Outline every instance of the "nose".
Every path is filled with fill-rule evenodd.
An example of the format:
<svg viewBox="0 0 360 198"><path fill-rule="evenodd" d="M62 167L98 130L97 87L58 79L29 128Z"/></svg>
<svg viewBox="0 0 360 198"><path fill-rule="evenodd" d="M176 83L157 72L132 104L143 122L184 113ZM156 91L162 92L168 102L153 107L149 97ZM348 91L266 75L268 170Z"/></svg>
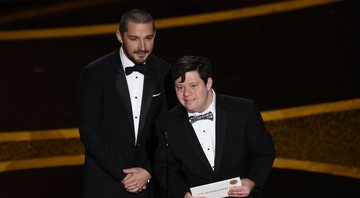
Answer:
<svg viewBox="0 0 360 198"><path fill-rule="evenodd" d="M138 48L139 46L139 50L144 51L146 50L146 44L144 40L142 39L140 39L139 44Z"/></svg>
<svg viewBox="0 0 360 198"><path fill-rule="evenodd" d="M184 96L189 96L191 94L191 90L188 88L184 88Z"/></svg>

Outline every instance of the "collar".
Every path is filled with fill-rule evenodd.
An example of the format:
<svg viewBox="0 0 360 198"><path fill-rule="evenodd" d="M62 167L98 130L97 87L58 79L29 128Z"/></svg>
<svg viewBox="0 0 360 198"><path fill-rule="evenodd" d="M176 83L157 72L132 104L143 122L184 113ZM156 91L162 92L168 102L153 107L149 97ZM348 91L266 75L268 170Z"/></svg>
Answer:
<svg viewBox="0 0 360 198"><path fill-rule="evenodd" d="M123 51L123 47L121 47L120 50L120 57L123 69L125 70L125 68L130 66L130 67L134 65L136 64L134 63L129 59L128 58L125 54L124 49Z"/></svg>

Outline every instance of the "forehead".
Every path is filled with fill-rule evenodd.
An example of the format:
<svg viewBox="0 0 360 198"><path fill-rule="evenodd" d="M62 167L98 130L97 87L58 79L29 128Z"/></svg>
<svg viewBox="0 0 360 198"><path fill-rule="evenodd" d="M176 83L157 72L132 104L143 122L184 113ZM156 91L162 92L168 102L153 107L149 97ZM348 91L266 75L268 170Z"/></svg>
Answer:
<svg viewBox="0 0 360 198"><path fill-rule="evenodd" d="M202 80L198 72L196 71L189 71L191 72L186 72L185 75L185 81L181 83L181 77L180 77L177 79L175 81L176 84L186 84L202 82Z"/></svg>
<svg viewBox="0 0 360 198"><path fill-rule="evenodd" d="M154 25L150 22L151 23L137 23L132 21L128 21L127 26L127 32L126 30L125 34L134 35L150 35L154 33L153 26Z"/></svg>

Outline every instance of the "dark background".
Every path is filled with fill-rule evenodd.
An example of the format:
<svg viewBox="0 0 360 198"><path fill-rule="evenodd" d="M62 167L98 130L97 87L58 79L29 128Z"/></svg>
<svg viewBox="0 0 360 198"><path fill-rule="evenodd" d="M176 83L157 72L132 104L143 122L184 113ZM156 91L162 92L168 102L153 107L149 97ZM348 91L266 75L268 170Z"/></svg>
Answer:
<svg viewBox="0 0 360 198"><path fill-rule="evenodd" d="M322 6L224 22L157 30L156 44L154 53L172 63L182 55L201 55L209 58L213 62L214 78L214 88L218 92L254 99L261 110L275 109L356 98L360 96L359 59L360 44L358 38L360 34L359 24L356 20L359 16L359 1L343 1ZM83 67L93 60L111 51L119 46L114 34L105 35L49 39L0 41L1 70L0 77L0 88L1 92L0 105L1 112L0 117L1 122L0 131L13 131L64 128L76 127L75 98L78 77ZM128 1L111 1L101 4L47 15L0 23L2 29L17 29L53 27L103 23L116 23L123 10L140 5L146 8L158 18L163 18L176 15L200 13L205 11L254 5L271 1L224 1L220 6L214 1L185 1L182 6L189 8L183 10L175 6L179 1L162 1L158 0L151 3L147 1L132 2ZM13 10L42 5L45 1L26 1L22 4L5 1L3 9L9 7L2 15L15 15ZM160 9L155 2L165 6Z"/></svg>
<svg viewBox="0 0 360 198"><path fill-rule="evenodd" d="M254 99L261 111L351 99L360 98L359 55L360 50L359 35L359 1L341 1L321 6L223 22L165 29L158 29L154 53L172 63L182 55L201 55L209 58L214 64L214 91ZM51 39L0 41L0 112L0 132L66 128L76 128L75 97L79 74L86 64L118 47L115 34ZM212 0L155 0L151 1L105 0L76 1L64 0L51 1L45 0L0 0L0 31L39 28L64 27L99 24L117 23L123 11L133 7L142 7L151 12L156 19L267 4L281 1L271 0L224 0L220 1ZM0 197L8 198L17 197L81 197L82 166L61 167L2 172L0 176ZM325 174L275 168L271 174L264 191L267 197L333 197L359 197L360 180ZM48 8L57 8L57 11L47 12ZM60 7L67 4L67 8Z"/></svg>

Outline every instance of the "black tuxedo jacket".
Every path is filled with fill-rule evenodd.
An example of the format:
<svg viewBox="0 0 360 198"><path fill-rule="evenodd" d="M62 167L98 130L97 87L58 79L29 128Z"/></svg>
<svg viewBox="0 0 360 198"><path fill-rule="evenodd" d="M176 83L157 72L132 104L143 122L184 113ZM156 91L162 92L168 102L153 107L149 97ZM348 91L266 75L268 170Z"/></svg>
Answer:
<svg viewBox="0 0 360 198"><path fill-rule="evenodd" d="M266 129L260 114L253 102L247 99L239 98L216 94L216 129L215 170L212 169L203 151L191 124L188 120L188 116L186 111L183 107L178 106L159 118L158 127L158 134L165 136L160 139L159 150L157 151L158 173L163 187L167 184L169 192L171 198L183 198L185 193L190 191L190 187L192 187L235 177L248 178L255 182L256 186L252 192L250 197L261 197L261 189L271 170L275 154L274 148L271 135ZM168 162L168 174L166 177L165 166L167 160ZM169 155L164 154L167 149Z"/></svg>
<svg viewBox="0 0 360 198"><path fill-rule="evenodd" d="M78 96L78 121L81 140L85 147L84 184L84 197L104 197L108 198L131 197L149 197L149 187L147 190L137 194L128 193L122 186L121 181L125 176L122 169L132 167L142 167L152 174L150 164L151 153L153 153L152 137L155 127L155 119L162 111L166 109L166 101L164 84L164 80L170 68L170 64L151 54L146 62L147 72L145 75L143 94L137 144L135 144L135 138L133 122L133 116L127 83L120 57L118 49L108 54L94 61L85 67L81 74L79 83Z"/></svg>

